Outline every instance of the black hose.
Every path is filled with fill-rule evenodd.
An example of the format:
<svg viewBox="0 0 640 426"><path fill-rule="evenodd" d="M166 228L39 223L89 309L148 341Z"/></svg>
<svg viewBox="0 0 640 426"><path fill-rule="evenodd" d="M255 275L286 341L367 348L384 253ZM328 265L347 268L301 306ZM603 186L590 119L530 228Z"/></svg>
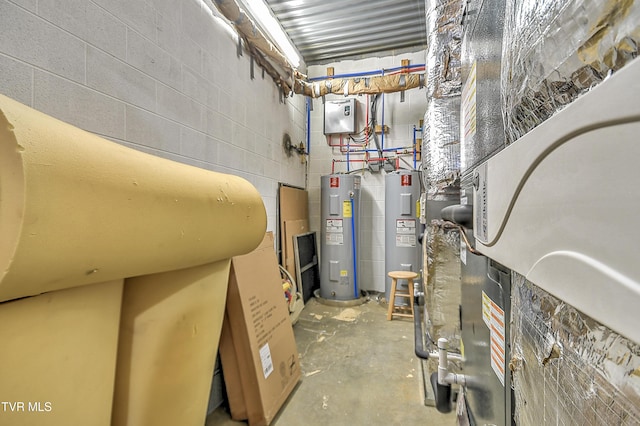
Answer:
<svg viewBox="0 0 640 426"><path fill-rule="evenodd" d="M461 225L467 228L472 228L473 224L473 207L470 205L453 205L445 207L441 211L441 219L452 222L458 225Z"/></svg>
<svg viewBox="0 0 640 426"><path fill-rule="evenodd" d="M415 351L415 355L419 358L424 360L429 359L429 351L425 350L422 337L423 332L422 325L422 321L421 306L417 304L417 300L414 304L414 329Z"/></svg>

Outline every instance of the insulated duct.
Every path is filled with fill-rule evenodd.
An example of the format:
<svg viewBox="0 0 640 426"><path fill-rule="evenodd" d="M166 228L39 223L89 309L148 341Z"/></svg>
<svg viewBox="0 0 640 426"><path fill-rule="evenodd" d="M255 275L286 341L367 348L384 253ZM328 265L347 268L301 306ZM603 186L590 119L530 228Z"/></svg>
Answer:
<svg viewBox="0 0 640 426"><path fill-rule="evenodd" d="M465 0L438 0L426 2L428 48L426 57L427 77L427 96L429 101L424 120L423 139L423 166L427 195L427 199L443 200L442 196L449 196L456 200L459 193L460 152L459 117L461 86L460 59L462 34L462 21Z"/></svg>
<svg viewBox="0 0 640 426"><path fill-rule="evenodd" d="M512 143L602 81L613 72L617 71L637 56L640 39L640 1L628 0L527 0L507 2L503 48L502 76L503 110L507 142Z"/></svg>
<svg viewBox="0 0 640 426"><path fill-rule="evenodd" d="M428 106L424 118L422 150L423 179L425 183L427 228L425 250L425 301L428 318L427 328L435 340L443 336L452 342L459 342L460 328L459 317L460 285L452 285L459 282L460 270L460 240L458 229L449 226L439 218L441 209L449 205L459 203L460 183L460 156L459 115L461 88L460 58L462 33L462 22L465 0L427 0L425 4L428 47L426 57ZM437 372L437 363L428 361L428 373Z"/></svg>
<svg viewBox="0 0 640 426"><path fill-rule="evenodd" d="M640 417L640 346L611 330L529 282L522 276L513 272L511 335L512 357L509 365L512 371L516 406L515 420L519 424L578 424L585 425L608 424L637 424Z"/></svg>
<svg viewBox="0 0 640 426"><path fill-rule="evenodd" d="M298 72L289 62L276 46L271 43L265 35L235 0L214 0L213 3L221 14L233 24L248 44L248 49L259 65L265 69L282 89L284 93L293 93L315 98L321 97L329 94L337 94L342 95L392 93L425 86L425 74L402 73L384 76L379 76L363 78L350 78L346 79L338 78L315 82L306 82L306 76Z"/></svg>
<svg viewBox="0 0 640 426"><path fill-rule="evenodd" d="M314 98L322 97L328 94L337 94L346 96L354 94L368 94L391 93L417 88L421 88L425 86L425 74L417 74L401 73L383 76L351 78L337 78L314 82L307 82L300 80L296 80L294 90L295 94L300 94Z"/></svg>
<svg viewBox="0 0 640 426"><path fill-rule="evenodd" d="M261 30L245 12L238 5L236 1L232 0L214 0L213 3L221 14L233 24L249 45L249 50L263 68L273 77L276 82L280 84L285 93L291 92L295 80L299 78L304 77L295 70L278 48L272 44ZM257 54L256 50L264 56L264 58Z"/></svg>

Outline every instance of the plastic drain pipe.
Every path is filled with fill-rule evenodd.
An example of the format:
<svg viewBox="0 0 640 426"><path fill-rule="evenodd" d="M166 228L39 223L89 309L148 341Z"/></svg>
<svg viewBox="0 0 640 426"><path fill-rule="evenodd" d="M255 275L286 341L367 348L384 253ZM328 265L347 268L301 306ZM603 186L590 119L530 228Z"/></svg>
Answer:
<svg viewBox="0 0 640 426"><path fill-rule="evenodd" d="M422 317L420 309L421 305L417 305L417 299L414 305L419 307L414 310L414 327L415 355L419 358L425 360L431 358L438 360L438 372L431 375L430 380L434 391L436 406L437 410L442 413L447 413L452 410L451 395L451 384L466 385L466 377L460 374L456 374L448 371L448 360L453 360L464 361L461 355L446 352L447 350L448 341L444 338L438 339L438 351L429 352L424 349L422 337L423 333L422 326ZM430 335L427 339L431 340Z"/></svg>

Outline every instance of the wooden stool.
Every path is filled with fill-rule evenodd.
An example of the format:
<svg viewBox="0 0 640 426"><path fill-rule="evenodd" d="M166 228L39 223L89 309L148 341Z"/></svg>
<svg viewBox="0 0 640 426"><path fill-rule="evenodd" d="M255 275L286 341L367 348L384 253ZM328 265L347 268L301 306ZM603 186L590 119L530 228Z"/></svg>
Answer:
<svg viewBox="0 0 640 426"><path fill-rule="evenodd" d="M405 317L413 317L414 309L413 284L413 280L418 277L417 273L410 271L391 271L387 275L392 278L392 282L390 296L388 303L388 307L387 320L391 320L393 315ZM411 314L394 312L396 307L395 302L396 297L405 297L409 299ZM406 279L408 283L408 292L397 292L397 279Z"/></svg>

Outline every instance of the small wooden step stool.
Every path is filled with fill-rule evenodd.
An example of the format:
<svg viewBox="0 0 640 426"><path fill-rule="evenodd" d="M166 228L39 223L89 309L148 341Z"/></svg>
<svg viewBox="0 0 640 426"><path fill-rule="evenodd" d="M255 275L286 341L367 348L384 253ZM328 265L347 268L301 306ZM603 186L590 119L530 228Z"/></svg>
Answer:
<svg viewBox="0 0 640 426"><path fill-rule="evenodd" d="M388 307L387 320L392 320L393 315L404 317L413 317L414 309L413 284L413 280L419 276L416 272L408 271L390 271L388 275L392 280L390 296L388 303ZM395 311L398 305L395 305L395 301L396 297L405 297L409 299L410 310L411 314L396 312ZM408 292L397 292L397 279L406 279L408 283Z"/></svg>

